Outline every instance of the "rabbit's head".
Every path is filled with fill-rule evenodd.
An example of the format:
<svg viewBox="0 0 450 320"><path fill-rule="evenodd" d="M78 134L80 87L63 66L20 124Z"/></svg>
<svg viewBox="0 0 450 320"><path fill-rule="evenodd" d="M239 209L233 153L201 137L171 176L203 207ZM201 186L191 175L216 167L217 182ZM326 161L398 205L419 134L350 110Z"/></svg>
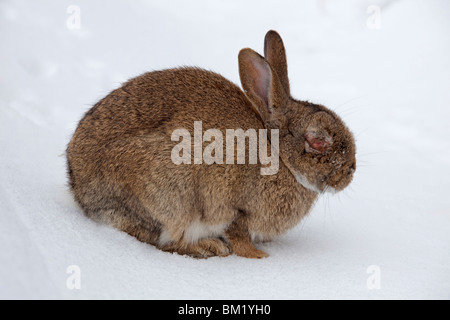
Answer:
<svg viewBox="0 0 450 320"><path fill-rule="evenodd" d="M308 189L317 192L329 191L334 192L343 190L351 181L356 168L355 147L354 139L352 134L340 118L332 111L323 106L296 100L291 97L288 76L285 49L281 38L277 32L269 31L265 37L264 58L251 49L243 49L239 54L239 69L242 85L247 96L252 104L253 109L261 119L267 129L279 129L279 154L284 164L288 167L299 183Z"/></svg>

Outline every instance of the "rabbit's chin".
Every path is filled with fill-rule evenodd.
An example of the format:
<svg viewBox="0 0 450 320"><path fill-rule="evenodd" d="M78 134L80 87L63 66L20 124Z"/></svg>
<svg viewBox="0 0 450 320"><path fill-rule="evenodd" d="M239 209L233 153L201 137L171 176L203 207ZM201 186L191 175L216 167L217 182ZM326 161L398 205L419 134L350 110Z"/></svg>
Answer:
<svg viewBox="0 0 450 320"><path fill-rule="evenodd" d="M340 191L338 190L333 187L326 185L322 189L320 188L316 185L312 183L310 183L308 179L303 175L299 173L295 173L294 175L298 183L302 185L305 188L311 191L318 193L323 193L327 192L332 194L336 194Z"/></svg>
<svg viewBox="0 0 450 320"><path fill-rule="evenodd" d="M311 191L318 193L322 193L323 191L318 188L319 187L314 184L310 183L308 179L303 175L299 173L295 173L294 175L298 183L302 185L305 188Z"/></svg>

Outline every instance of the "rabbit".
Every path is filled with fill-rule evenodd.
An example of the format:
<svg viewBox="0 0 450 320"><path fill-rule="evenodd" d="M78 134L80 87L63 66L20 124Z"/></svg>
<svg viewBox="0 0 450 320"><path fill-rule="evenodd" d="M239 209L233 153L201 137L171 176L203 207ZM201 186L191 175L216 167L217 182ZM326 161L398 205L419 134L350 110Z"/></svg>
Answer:
<svg viewBox="0 0 450 320"><path fill-rule="evenodd" d="M276 31L271 30L266 34L264 42L264 57L249 48L242 49L238 54L239 74L243 89L216 73L193 67L185 67L145 73L127 82L94 105L82 118L67 148L67 162L70 190L86 215L96 221L108 224L164 251L199 258L234 255L249 258L265 258L267 253L254 247L258 241L268 241L296 226L309 213L320 193L341 191L351 183L356 167L354 137L342 120L332 111L321 105L291 98L285 49L282 39ZM182 127L192 133L195 121L202 121L203 130L213 128L223 131L227 129L278 130L279 146L277 152L280 160L277 174L261 175L262 163L250 164L203 163L175 164L171 158L172 149L178 142L172 139L173 131Z"/></svg>

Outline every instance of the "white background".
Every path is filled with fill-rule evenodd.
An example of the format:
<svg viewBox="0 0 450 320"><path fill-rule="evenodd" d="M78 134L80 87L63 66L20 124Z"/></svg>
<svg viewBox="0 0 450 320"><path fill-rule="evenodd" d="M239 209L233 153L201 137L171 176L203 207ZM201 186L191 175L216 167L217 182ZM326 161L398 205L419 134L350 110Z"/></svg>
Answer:
<svg viewBox="0 0 450 320"><path fill-rule="evenodd" d="M260 299L344 298L387 299L450 298L450 18L450 3L444 0L376 1L355 0L337 1L221 1L213 0L191 1L40 1L1 0L0 8L0 298L33 298ZM259 246L271 255L265 260L248 260L234 256L201 260L165 253L138 241L124 233L88 220L74 202L67 186L64 151L78 121L93 104L127 79L148 71L185 65L193 65L216 71L239 85L237 54L242 47L250 47L262 53L264 34L270 29L278 30L286 44L292 93L297 98L323 104L339 113L357 137L358 167L353 184L341 194L323 197L310 214L298 227L273 242ZM69 290L66 285L69 265L78 265L81 271L81 289ZM367 269L372 265L379 266L381 289L369 290ZM80 29L70 29L74 22L67 10L71 4L80 7ZM380 7L380 22L367 7L374 4Z"/></svg>

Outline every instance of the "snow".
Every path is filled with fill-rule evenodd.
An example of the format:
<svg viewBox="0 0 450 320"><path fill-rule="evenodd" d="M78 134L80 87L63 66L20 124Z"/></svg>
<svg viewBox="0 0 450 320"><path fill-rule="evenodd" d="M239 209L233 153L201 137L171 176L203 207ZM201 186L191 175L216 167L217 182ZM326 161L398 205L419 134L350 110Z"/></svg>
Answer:
<svg viewBox="0 0 450 320"><path fill-rule="evenodd" d="M377 1L356 0L334 1L222 1L216 0L180 1L98 1L2 0L0 4L0 252L0 298L120 299L450 299L450 167L450 73L449 2L445 0ZM358 167L353 184L342 193L322 197L310 214L298 227L272 242L258 245L271 256L262 260L248 260L236 256L198 260L162 252L110 227L88 220L74 202L67 186L64 151L78 121L86 110L122 82L145 71L187 65L194 65L213 70L239 84L237 54L241 48L250 47L262 53L264 33L270 29L277 29L284 39L287 51L292 91L295 97L326 105L341 115L357 137ZM68 268L74 265L80 269L80 289L68 289ZM71 5L79 6L80 29L72 29L76 22ZM381 20L375 20L370 4L378 6ZM371 289L375 276L380 288Z"/></svg>

